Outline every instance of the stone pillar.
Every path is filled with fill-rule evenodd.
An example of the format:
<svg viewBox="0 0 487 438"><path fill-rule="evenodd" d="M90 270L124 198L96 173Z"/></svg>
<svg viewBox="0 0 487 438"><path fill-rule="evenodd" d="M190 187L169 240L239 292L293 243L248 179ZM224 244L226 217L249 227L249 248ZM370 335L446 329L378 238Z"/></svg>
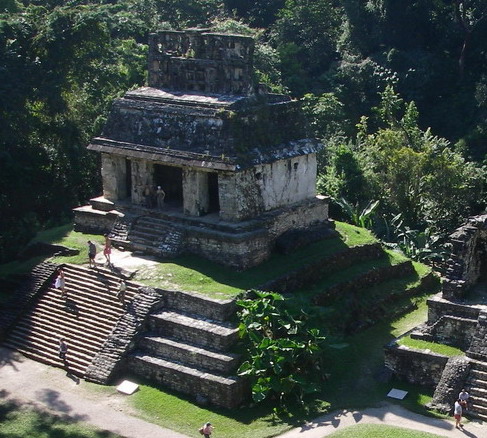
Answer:
<svg viewBox="0 0 487 438"><path fill-rule="evenodd" d="M226 174L222 172L219 176L219 185L220 207L220 219L231 222L235 222L239 220L239 211L238 200L236 196L236 181L235 174L231 173Z"/></svg>
<svg viewBox="0 0 487 438"><path fill-rule="evenodd" d="M183 206L185 214L193 216L201 216L209 212L209 196L208 173L192 168L183 168Z"/></svg>
<svg viewBox="0 0 487 438"><path fill-rule="evenodd" d="M107 154L102 154L102 166L101 171L103 186L103 197L111 201L116 201L127 197L126 159L123 156Z"/></svg>
<svg viewBox="0 0 487 438"><path fill-rule="evenodd" d="M144 205L144 198L143 194L145 185L154 186L154 163L149 161L143 160L135 160L135 159L131 161L132 175L132 203L139 205Z"/></svg>

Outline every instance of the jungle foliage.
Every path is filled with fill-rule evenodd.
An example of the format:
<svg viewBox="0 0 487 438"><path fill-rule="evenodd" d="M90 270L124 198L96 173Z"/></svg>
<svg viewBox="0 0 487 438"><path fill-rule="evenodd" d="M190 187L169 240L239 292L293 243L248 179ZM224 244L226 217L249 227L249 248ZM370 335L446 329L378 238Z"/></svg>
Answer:
<svg viewBox="0 0 487 438"><path fill-rule="evenodd" d="M327 145L319 162L320 190L364 208L372 201L381 201L376 212L386 219L401 213L404 225L413 230L447 233L467 215L481 212L485 205L485 164L487 124L487 14L484 0L413 0L405 4L396 0L359 1L305 0L83 0L0 0L0 261L10 260L36 231L66 219L74 207L101 192L98 157L84 149L92 136L99 134L112 100L128 89L144 84L148 33L159 29L198 26L253 35L257 38L255 61L257 79L274 91L288 93L303 100L313 133Z"/></svg>
<svg viewBox="0 0 487 438"><path fill-rule="evenodd" d="M237 301L237 305L241 308L239 315L239 328L240 334L246 345L245 352L246 358L238 370L240 376L248 377L251 383L253 400L258 403L266 399L272 399L277 401L279 406L284 410L292 401L304 405L304 395L320 392L323 375L323 363L324 353L323 346L325 339L317 328L310 328L306 322L306 314L293 315L283 305L284 298L281 294L252 290L246 298Z"/></svg>

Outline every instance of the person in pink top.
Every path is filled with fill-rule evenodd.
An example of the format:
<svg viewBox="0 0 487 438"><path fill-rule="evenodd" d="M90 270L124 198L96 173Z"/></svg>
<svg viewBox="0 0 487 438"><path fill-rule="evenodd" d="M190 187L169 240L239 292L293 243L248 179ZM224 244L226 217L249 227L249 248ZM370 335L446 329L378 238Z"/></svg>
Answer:
<svg viewBox="0 0 487 438"><path fill-rule="evenodd" d="M210 434L211 436L213 429L213 427L210 422L205 423L205 424L202 429L204 437L206 438L210 438Z"/></svg>

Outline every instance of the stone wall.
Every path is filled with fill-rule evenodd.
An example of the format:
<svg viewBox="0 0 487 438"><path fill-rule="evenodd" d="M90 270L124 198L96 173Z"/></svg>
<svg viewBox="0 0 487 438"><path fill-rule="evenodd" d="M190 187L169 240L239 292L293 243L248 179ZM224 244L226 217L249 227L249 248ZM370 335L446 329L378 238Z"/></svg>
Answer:
<svg viewBox="0 0 487 438"><path fill-rule="evenodd" d="M474 285L481 277L487 278L487 215L481 215L475 217L469 218L466 224L457 229L450 237L449 241L451 245L451 253L450 257L445 264L445 276L443 284L443 298L450 299L463 298L470 287Z"/></svg>
<svg viewBox="0 0 487 438"><path fill-rule="evenodd" d="M344 248L331 256L326 257L309 264L303 268L289 273L283 276L268 282L257 287L257 289L282 293L290 292L301 288L307 285L318 282L321 278L349 267L356 263L367 260L376 259L386 256L380 244L375 244L358 246L349 248L344 245Z"/></svg>
<svg viewBox="0 0 487 438"><path fill-rule="evenodd" d="M210 298L197 293L177 291L165 290L162 293L162 301L160 301L159 306L173 309L177 309L192 314L201 315L212 320L221 321L226 321L230 319L235 315L236 309L236 304L234 299L223 300Z"/></svg>
<svg viewBox="0 0 487 438"><path fill-rule="evenodd" d="M101 173L103 184L103 196L107 199L113 201L126 198L129 196L127 184L127 172L126 157L115 155L101 154L102 164Z"/></svg>
<svg viewBox="0 0 487 438"><path fill-rule="evenodd" d="M427 303L428 307L428 325L432 325L442 317L445 315L452 315L463 318L477 320L482 306L474 305L468 305L447 300L442 297L442 294L438 294L428 299Z"/></svg>
<svg viewBox="0 0 487 438"><path fill-rule="evenodd" d="M453 405L461 390L464 386L470 370L470 365L468 360L464 357L451 357L448 361L445 367L440 380L438 383L434 393L432 401L427 406L428 408L437 410L446 414L451 412Z"/></svg>
<svg viewBox="0 0 487 438"><path fill-rule="evenodd" d="M338 296L343 296L352 295L357 292L362 288L366 288L395 278L398 278L413 274L415 271L411 261L395 265L378 267L363 274L356 278L330 287L323 292L314 296L313 299L313 303L320 305L326 305L333 299Z"/></svg>
<svg viewBox="0 0 487 438"><path fill-rule="evenodd" d="M385 363L386 367L393 371L400 380L404 380L410 383L424 386L433 387L440 382L443 371L448 361L448 357L434 353L411 349L392 343L385 347Z"/></svg>
<svg viewBox="0 0 487 438"><path fill-rule="evenodd" d="M185 228L185 241L184 245L187 252L199 255L219 263L239 269L247 269L263 262L271 255L277 238L290 229L305 228L320 224L327 224L328 210L328 199L321 197L316 199L304 201L286 209L277 209L262 216L260 222L255 224L257 228L235 234L208 229L196 228L189 227Z"/></svg>
<svg viewBox="0 0 487 438"><path fill-rule="evenodd" d="M439 318L433 325L425 327L421 332L410 336L412 337L442 344L450 345L466 351L470 345L471 341L477 330L477 320L473 319L463 318L447 315L446 315Z"/></svg>
<svg viewBox="0 0 487 438"><path fill-rule="evenodd" d="M75 231L80 232L94 234L100 234L109 233L119 216L119 215L94 209L89 206L84 206L73 209L74 215L73 227Z"/></svg>
<svg viewBox="0 0 487 438"><path fill-rule="evenodd" d="M264 212L277 208L289 205L315 197L316 165L316 153L283 160L279 160L270 164L260 165L245 171L234 173L225 173L220 176L220 215L222 219L236 222L258 216Z"/></svg>

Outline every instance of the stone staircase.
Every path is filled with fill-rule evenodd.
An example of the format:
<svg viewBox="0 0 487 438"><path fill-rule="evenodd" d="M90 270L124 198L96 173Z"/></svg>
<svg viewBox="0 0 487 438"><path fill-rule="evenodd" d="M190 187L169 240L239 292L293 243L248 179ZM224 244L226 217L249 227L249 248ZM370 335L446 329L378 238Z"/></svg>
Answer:
<svg viewBox="0 0 487 438"><path fill-rule="evenodd" d="M239 356L228 351L238 340L238 329L232 324L225 320L225 316L214 309L227 302L186 294L186 299L170 300L166 303L167 307L151 314L148 323L149 331L140 338L136 349L131 355L128 362L130 371L137 375L162 384L167 387L195 397L199 403L209 402L222 407L232 408L240 405L247 395L244 381L235 377L236 368L239 364ZM201 301L199 306L193 306L195 300Z"/></svg>
<svg viewBox="0 0 487 438"><path fill-rule="evenodd" d="M52 283L45 290L41 291L30 307L7 334L4 346L14 349L35 360L53 366L64 367L63 363L58 356L58 343L60 338L64 338L68 346L67 361L70 373L83 378L87 368L125 311L123 306L116 297L119 277L105 269L89 269L75 265L62 265L65 271L67 299L62 298L60 292L52 287ZM137 285L127 281L126 301L131 301L137 292Z"/></svg>
<svg viewBox="0 0 487 438"><path fill-rule="evenodd" d="M471 360L470 363L470 371L466 381L465 388L470 395L469 404L469 409L466 414L487 421L487 363L479 361Z"/></svg>
<svg viewBox="0 0 487 438"><path fill-rule="evenodd" d="M110 239L117 242L122 243L126 242L133 223L137 218L136 216L125 213L123 216L119 216L114 223L112 228L109 234Z"/></svg>
<svg viewBox="0 0 487 438"><path fill-rule="evenodd" d="M178 256L183 250L183 243L184 233L169 222L159 218L148 216L142 216L133 222L132 226L129 230L127 240L130 241L130 245L133 250L137 250L165 258L172 258Z"/></svg>

